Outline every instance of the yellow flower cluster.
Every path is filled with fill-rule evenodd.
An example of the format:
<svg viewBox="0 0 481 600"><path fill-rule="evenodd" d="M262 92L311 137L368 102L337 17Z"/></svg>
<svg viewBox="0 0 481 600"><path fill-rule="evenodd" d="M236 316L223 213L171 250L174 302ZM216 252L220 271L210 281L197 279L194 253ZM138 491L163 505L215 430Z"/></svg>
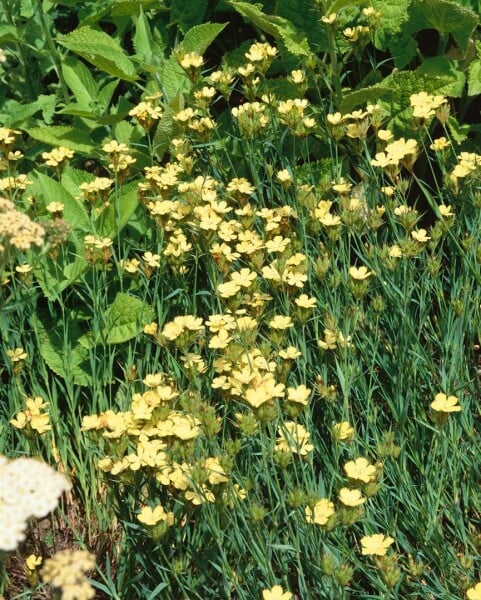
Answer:
<svg viewBox="0 0 481 600"><path fill-rule="evenodd" d="M10 422L15 428L24 430L26 435L30 436L36 432L41 435L52 429L48 412L41 412L49 405L40 397L36 397L32 398L27 398L25 402L26 406L26 410L18 412L15 418L10 420Z"/></svg>

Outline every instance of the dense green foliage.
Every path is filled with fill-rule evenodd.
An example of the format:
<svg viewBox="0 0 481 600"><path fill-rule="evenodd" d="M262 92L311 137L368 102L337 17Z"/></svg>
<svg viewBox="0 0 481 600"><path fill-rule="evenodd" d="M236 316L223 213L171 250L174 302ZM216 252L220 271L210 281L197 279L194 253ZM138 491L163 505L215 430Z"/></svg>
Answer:
<svg viewBox="0 0 481 600"><path fill-rule="evenodd" d="M37 457L65 475L73 485L50 518L30 519L25 539L7 540L13 514L8 491L0 486L0 546L1 594L12 599L66 593L47 560L63 549L83 549L97 556L94 571L88 553L78 555L89 577L79 598L157 598L309 599L358 598L481 598L480 351L481 277L481 122L476 102L481 91L481 45L478 1L422 0L267 0L257 3L234 0L65 2L0 0L0 328L1 350L0 455Z"/></svg>

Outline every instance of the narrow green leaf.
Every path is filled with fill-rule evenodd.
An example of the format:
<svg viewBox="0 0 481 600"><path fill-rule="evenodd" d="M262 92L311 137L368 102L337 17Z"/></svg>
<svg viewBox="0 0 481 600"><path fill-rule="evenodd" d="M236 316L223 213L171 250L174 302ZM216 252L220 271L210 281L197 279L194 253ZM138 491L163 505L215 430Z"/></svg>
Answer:
<svg viewBox="0 0 481 600"><path fill-rule="evenodd" d="M71 51L77 54L101 70L121 79L129 81L134 81L137 77L134 64L126 54L118 42L102 31L95 30L87 26L83 26L65 35L58 36L58 42Z"/></svg>
<svg viewBox="0 0 481 600"><path fill-rule="evenodd" d="M142 332L144 326L154 318L154 311L150 306L141 300L135 297L125 293L118 293L113 302L108 309L106 315L107 328L106 335L106 342L109 344L118 344L130 340Z"/></svg>

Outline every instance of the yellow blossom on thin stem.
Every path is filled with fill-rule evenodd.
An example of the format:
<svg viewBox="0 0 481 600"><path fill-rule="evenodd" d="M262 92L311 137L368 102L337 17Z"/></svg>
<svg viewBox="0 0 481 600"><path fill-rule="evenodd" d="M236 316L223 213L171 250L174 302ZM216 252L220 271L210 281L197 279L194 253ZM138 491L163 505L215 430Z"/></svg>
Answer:
<svg viewBox="0 0 481 600"><path fill-rule="evenodd" d="M368 483L374 479L376 472L376 467L369 462L366 458L360 457L353 461L347 462L344 466L344 470L348 478L356 481L360 481L364 483Z"/></svg>
<svg viewBox="0 0 481 600"><path fill-rule="evenodd" d="M288 591L284 591L280 585L275 585L270 589L266 589L262 591L262 600L292 600L292 593Z"/></svg>
<svg viewBox="0 0 481 600"><path fill-rule="evenodd" d="M321 498L323 499L318 500L312 508L308 506L305 510L305 514L306 520L309 523L321 525L326 525L331 516L335 514L334 504L326 498Z"/></svg>
<svg viewBox="0 0 481 600"><path fill-rule="evenodd" d="M466 597L467 595L468 600L481 600L481 581L474 586L470 588L466 591Z"/></svg>
<svg viewBox="0 0 481 600"><path fill-rule="evenodd" d="M394 540L392 537L386 536L386 537L382 534L374 534L369 536L365 536L361 539L362 551L362 555L368 555L384 556L386 553L389 547L393 544Z"/></svg>
<svg viewBox="0 0 481 600"><path fill-rule="evenodd" d="M435 395L435 400L431 403L431 407L434 411L443 413L460 412L462 407L458 404L458 398L453 395L448 396L447 394L443 393L439 393Z"/></svg>

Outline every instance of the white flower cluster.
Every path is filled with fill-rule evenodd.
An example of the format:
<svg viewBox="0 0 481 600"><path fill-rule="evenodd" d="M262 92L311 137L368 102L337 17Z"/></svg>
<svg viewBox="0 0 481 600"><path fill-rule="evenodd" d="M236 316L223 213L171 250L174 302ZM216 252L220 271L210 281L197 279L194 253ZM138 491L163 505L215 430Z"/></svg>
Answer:
<svg viewBox="0 0 481 600"><path fill-rule="evenodd" d="M57 472L48 465L32 458L21 458L9 460L5 456L0 456L0 550L11 551L17 547L18 543L24 540L28 519L32 517L41 518L57 507L58 501L62 493L70 489L70 484L64 476Z"/></svg>

